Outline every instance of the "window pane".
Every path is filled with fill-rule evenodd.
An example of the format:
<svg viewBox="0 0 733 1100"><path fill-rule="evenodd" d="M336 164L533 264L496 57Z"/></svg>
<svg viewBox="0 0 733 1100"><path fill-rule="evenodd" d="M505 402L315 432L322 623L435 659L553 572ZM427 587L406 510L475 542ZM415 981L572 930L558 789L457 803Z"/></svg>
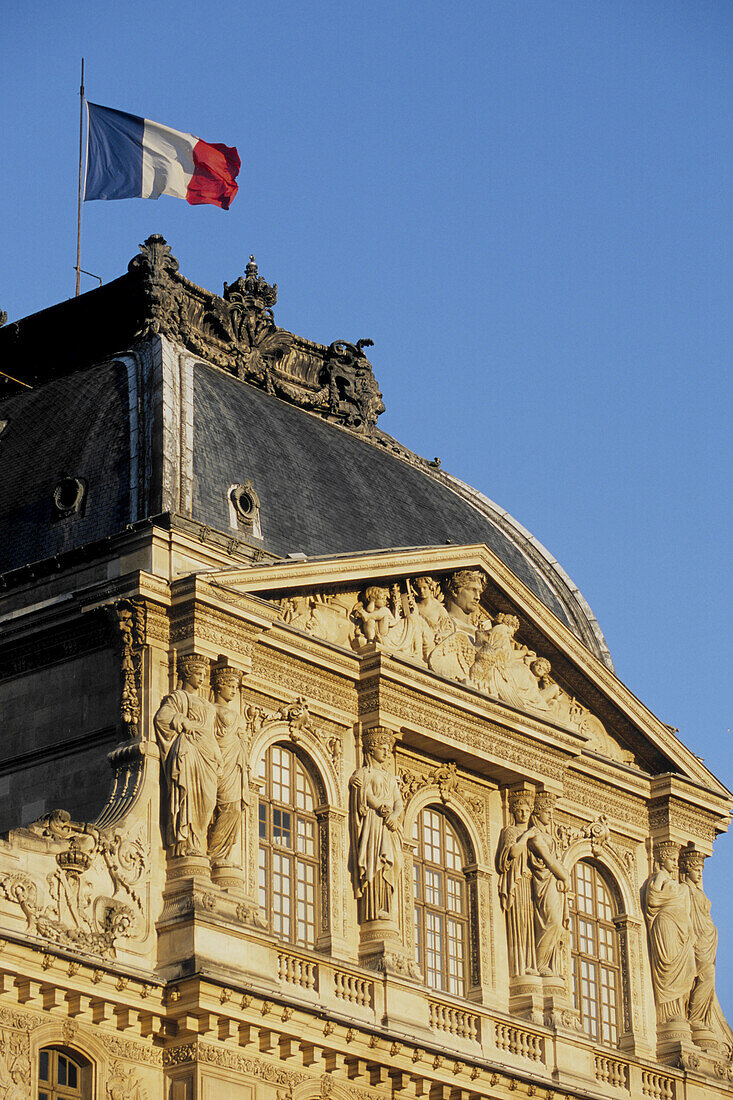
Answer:
<svg viewBox="0 0 733 1100"><path fill-rule="evenodd" d="M39 1079L45 1082L50 1081L50 1075L49 1052L45 1050L41 1050L39 1057Z"/></svg>
<svg viewBox="0 0 733 1100"><path fill-rule="evenodd" d="M297 848L298 852L315 857L315 821L298 816L297 821Z"/></svg>
<svg viewBox="0 0 733 1100"><path fill-rule="evenodd" d="M618 1040L620 1005L620 971L618 963L618 932L613 922L615 907L610 890L595 866L581 861L573 869L573 887L575 895L575 908L571 920L572 982L574 1003L579 1008L584 1029L593 1039L615 1046Z"/></svg>
<svg viewBox="0 0 733 1100"><path fill-rule="evenodd" d="M58 1056L57 1075L57 1081L59 1085L67 1086L67 1061L65 1057L61 1055Z"/></svg>
<svg viewBox="0 0 733 1100"><path fill-rule="evenodd" d="M273 810L273 843L281 845L285 847L291 847L292 842L291 833L291 814L285 811L275 808Z"/></svg>
<svg viewBox="0 0 733 1100"><path fill-rule="evenodd" d="M307 947L315 944L317 922L318 836L313 785L305 767L289 747L276 744L269 749L264 758L265 781L259 807L260 837L259 900L273 934Z"/></svg>
<svg viewBox="0 0 733 1100"><path fill-rule="evenodd" d="M415 912L415 951L428 987L464 997L466 989L468 926L466 918L465 881L462 870L466 861L455 829L443 813L428 806L418 817L413 834L417 842L413 873Z"/></svg>

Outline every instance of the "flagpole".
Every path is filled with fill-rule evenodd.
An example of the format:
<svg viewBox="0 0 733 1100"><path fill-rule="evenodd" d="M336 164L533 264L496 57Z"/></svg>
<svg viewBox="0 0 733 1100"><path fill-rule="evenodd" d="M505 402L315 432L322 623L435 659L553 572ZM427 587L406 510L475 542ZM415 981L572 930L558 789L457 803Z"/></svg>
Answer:
<svg viewBox="0 0 733 1100"><path fill-rule="evenodd" d="M80 109L79 150L78 185L77 251L76 274L76 289L75 296L79 297L80 289L80 276L81 222L82 200L82 164L83 142L83 120L85 96L84 81L84 58L81 58Z"/></svg>

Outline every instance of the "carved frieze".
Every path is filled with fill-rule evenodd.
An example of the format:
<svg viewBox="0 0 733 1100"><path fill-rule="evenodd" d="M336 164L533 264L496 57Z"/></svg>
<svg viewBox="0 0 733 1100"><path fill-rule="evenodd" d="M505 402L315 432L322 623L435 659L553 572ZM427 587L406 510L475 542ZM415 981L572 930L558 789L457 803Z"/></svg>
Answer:
<svg viewBox="0 0 733 1100"><path fill-rule="evenodd" d="M252 673L249 679L256 679L270 687L279 687L291 691L295 683L306 698L346 713L357 714L357 692L354 684L331 672L320 669L314 669L311 665L288 654L277 653L263 647L259 647L254 650L252 657Z"/></svg>

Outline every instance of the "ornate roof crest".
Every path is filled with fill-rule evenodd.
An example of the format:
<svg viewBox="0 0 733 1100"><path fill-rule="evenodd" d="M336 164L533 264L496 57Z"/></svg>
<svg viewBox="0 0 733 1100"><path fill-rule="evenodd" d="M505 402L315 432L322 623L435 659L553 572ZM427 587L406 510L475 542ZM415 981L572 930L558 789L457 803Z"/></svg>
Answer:
<svg viewBox="0 0 733 1100"><path fill-rule="evenodd" d="M371 340L335 341L327 347L296 336L275 324L273 310L278 294L277 284L270 284L259 273L255 258L251 255L244 274L228 285L225 281L221 298L197 286L180 274L178 263L165 239L156 234L148 238L128 267L129 274L141 281L143 314L137 335L144 337L161 332L242 379L278 397L363 434L372 434L378 417L384 410L382 396L363 348L373 345Z"/></svg>

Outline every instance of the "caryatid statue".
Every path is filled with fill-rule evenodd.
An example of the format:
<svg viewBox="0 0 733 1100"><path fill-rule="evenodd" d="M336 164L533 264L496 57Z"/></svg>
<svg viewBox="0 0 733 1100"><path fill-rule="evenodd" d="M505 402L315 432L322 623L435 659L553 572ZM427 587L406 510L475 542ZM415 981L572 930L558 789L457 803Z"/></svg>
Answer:
<svg viewBox="0 0 733 1100"><path fill-rule="evenodd" d="M214 730L221 757L221 766L217 781L214 819L208 836L208 853L214 866L227 866L231 852L241 835L246 767L245 746L245 725L238 705L233 704L238 695L241 683L240 673L229 667L214 668L211 677L213 699L216 712Z"/></svg>
<svg viewBox="0 0 733 1100"><path fill-rule="evenodd" d="M714 1022L715 986L715 966L717 947L717 931L710 914L711 903L704 893L702 886L702 876L705 857L702 853L691 849L682 849L679 860L682 882L690 894L690 918L695 968L695 976L689 998L688 1015L694 1042L704 1047L717 1045L717 1034Z"/></svg>
<svg viewBox="0 0 733 1100"><path fill-rule="evenodd" d="M496 856L496 865L500 903L505 915L510 976L537 975L537 969L532 891L532 873L528 859L529 820L532 809L532 797L526 790L509 794L509 810L514 823L504 827L500 833Z"/></svg>
<svg viewBox="0 0 733 1100"><path fill-rule="evenodd" d="M555 798L551 792L541 791L536 794L526 841L529 867L532 874L532 895L537 967L542 976L561 976L562 949L569 923L567 895L571 880L569 872L557 855L557 847L552 830L552 814Z"/></svg>
<svg viewBox="0 0 733 1100"><path fill-rule="evenodd" d="M199 693L208 669L208 661L203 657L192 655L178 658L178 688L164 698L154 720L168 792L168 842L175 856L207 856L207 835L216 804L218 782L222 759L214 728L216 713L214 706Z"/></svg>
<svg viewBox="0 0 733 1100"><path fill-rule="evenodd" d="M665 841L654 845L654 856L657 868L644 885L642 892L643 907L647 924L650 964L659 1024L679 1023L687 1018L688 1002L697 971L691 917L691 893L686 883L680 883L678 878L680 846L672 841Z"/></svg>
<svg viewBox="0 0 733 1100"><path fill-rule="evenodd" d="M388 768L387 761L391 758L394 741L392 733L384 727L365 731L362 738L364 765L352 774L349 782L350 803L351 864L360 923L393 917L393 897L402 864L402 834L403 801L397 779Z"/></svg>

